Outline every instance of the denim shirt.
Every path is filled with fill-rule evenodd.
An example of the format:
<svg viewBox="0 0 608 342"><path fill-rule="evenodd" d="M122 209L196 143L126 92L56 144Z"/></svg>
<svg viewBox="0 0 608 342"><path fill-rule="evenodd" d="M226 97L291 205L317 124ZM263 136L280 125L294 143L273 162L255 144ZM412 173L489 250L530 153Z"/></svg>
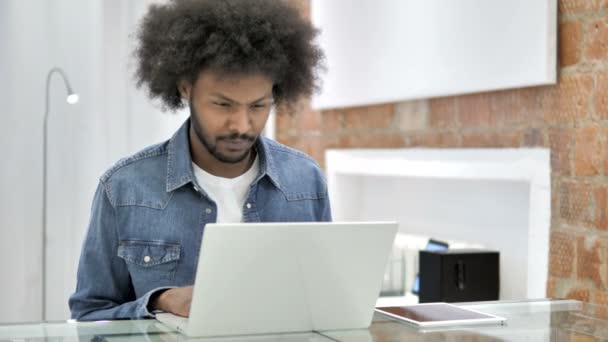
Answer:
<svg viewBox="0 0 608 342"><path fill-rule="evenodd" d="M188 119L167 142L152 146L130 157L121 160L101 177L93 202L90 222L79 261L76 290L69 301L72 318L80 320L126 319L153 317L147 307L151 295L162 289L193 285L205 225L216 221L217 206L197 183L192 168L188 135L189 123ZM252 183L243 210L243 221L248 222L286 222L331 221L330 205L324 176L315 161L303 153L260 136L255 145L259 157L260 169L259 175Z"/></svg>

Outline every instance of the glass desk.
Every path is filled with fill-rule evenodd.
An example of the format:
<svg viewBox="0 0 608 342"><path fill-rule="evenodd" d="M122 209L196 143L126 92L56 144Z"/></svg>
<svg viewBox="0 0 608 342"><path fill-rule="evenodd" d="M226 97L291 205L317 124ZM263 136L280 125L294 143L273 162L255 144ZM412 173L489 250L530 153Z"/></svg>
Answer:
<svg viewBox="0 0 608 342"><path fill-rule="evenodd" d="M458 305L508 318L505 326L496 325L484 326L452 327L434 331L421 331L405 323L399 322L377 313L369 330L331 331L285 334L189 339L153 320L81 322L55 322L12 324L0 324L0 342L49 341L76 341L99 342L122 341L151 341L166 342L192 340L201 341L282 341L290 342L317 341L347 341L351 342L384 341L468 341L476 342L493 341L576 341L583 342L608 340L608 307L602 307L571 300L541 300L537 301L468 303Z"/></svg>

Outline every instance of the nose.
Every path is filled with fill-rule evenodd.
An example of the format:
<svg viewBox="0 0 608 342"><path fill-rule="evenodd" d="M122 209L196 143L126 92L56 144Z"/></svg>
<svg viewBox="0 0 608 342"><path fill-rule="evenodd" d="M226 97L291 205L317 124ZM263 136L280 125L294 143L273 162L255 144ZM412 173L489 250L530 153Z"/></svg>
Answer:
<svg viewBox="0 0 608 342"><path fill-rule="evenodd" d="M228 127L231 132L238 132L239 134L243 134L249 132L252 127L251 122L251 118L248 111L246 106L243 106L229 116Z"/></svg>

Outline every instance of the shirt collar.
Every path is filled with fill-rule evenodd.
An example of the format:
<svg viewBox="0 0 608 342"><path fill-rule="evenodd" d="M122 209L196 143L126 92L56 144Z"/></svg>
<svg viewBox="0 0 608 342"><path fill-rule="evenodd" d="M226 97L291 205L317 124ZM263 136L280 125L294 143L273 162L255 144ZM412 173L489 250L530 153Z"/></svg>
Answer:
<svg viewBox="0 0 608 342"><path fill-rule="evenodd" d="M181 187L189 183L194 183L195 176L194 176L190 151L189 136L190 119L187 119L184 123L170 139L168 145L167 174L167 180L166 191L169 192ZM266 175L277 188L281 189L279 176L277 170L277 165L270 151L269 143L265 137L259 137L254 145L258 154L260 166L260 173L254 182L257 182Z"/></svg>

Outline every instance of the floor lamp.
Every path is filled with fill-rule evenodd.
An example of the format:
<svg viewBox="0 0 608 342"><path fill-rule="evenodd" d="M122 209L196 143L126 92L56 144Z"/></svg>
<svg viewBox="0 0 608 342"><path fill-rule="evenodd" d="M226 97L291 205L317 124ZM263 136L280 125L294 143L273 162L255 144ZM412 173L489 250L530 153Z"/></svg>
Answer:
<svg viewBox="0 0 608 342"><path fill-rule="evenodd" d="M54 67L48 71L46 82L46 94L45 111L43 125L43 184L42 205L43 209L42 216L42 297L42 320L46 320L46 289L47 285L46 274L46 257L47 221L47 161L48 129L48 120L50 108L50 82L53 74L59 74L64 82L67 92L66 102L73 105L79 101L79 96L74 92L64 71L58 67Z"/></svg>

